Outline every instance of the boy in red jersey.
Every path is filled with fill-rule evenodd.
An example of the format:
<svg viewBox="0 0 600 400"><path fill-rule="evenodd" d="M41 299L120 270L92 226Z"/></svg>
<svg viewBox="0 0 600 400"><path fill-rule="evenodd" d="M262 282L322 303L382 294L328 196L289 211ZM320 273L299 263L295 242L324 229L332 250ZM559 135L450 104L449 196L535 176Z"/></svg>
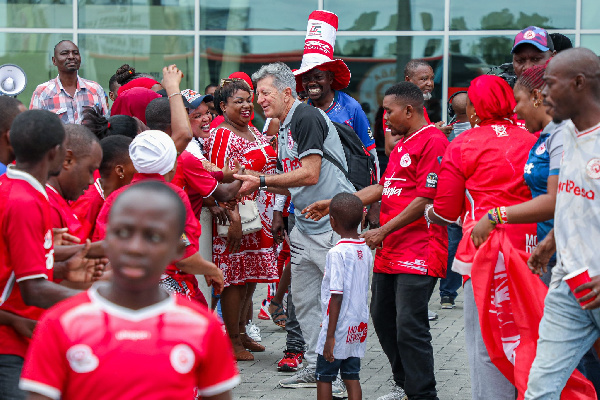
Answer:
<svg viewBox="0 0 600 400"><path fill-rule="evenodd" d="M184 245L180 238L184 230L186 211L180 197L166 185L157 181L146 181L128 187L115 201L110 213L105 242L105 248L113 269L112 281L101 283L48 311L39 323L23 372L20 386L31 393L29 399L179 399L192 398L195 387L204 400L231 400L231 391L240 381L233 357L232 349L216 318L205 308L180 296L169 295L158 284L166 266L183 255Z"/></svg>
<svg viewBox="0 0 600 400"><path fill-rule="evenodd" d="M59 174L49 178L46 188L52 210L52 228L68 228L69 233L77 237L83 242L88 236L83 224L74 213L67 201L74 201L78 199L93 181L93 172L98 169L102 158L102 151L97 137L83 125L65 125L66 137L66 155Z"/></svg>

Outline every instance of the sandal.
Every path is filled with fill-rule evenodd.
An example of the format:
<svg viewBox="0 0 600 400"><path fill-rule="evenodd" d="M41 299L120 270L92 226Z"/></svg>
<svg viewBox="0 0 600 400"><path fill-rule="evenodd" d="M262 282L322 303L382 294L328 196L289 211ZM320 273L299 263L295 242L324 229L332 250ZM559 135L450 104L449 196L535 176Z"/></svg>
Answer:
<svg viewBox="0 0 600 400"><path fill-rule="evenodd" d="M285 322L287 317L284 310L283 306L279 303L272 300L271 301L268 308L271 318L276 325L281 328L285 328Z"/></svg>
<svg viewBox="0 0 600 400"><path fill-rule="evenodd" d="M263 346L252 339L246 334L244 333L245 334L240 334L240 337L242 345L248 350L255 352L264 352L265 350L265 346Z"/></svg>
<svg viewBox="0 0 600 400"><path fill-rule="evenodd" d="M254 361L254 356L247 350L242 350L240 351L234 353L234 354L236 361Z"/></svg>

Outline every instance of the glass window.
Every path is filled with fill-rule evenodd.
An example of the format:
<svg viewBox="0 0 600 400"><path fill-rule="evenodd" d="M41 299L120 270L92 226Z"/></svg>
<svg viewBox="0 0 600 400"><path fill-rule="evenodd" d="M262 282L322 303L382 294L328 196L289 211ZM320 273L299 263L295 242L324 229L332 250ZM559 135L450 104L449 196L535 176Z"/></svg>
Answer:
<svg viewBox="0 0 600 400"><path fill-rule="evenodd" d="M0 0L0 27L35 28L72 28L73 13L72 0Z"/></svg>
<svg viewBox="0 0 600 400"><path fill-rule="evenodd" d="M145 30L149 29L190 30L194 30L194 0L160 0L156 1L140 0L129 0L116 2L112 0L80 0L78 4L79 18L79 27L89 29L126 29Z"/></svg>
<svg viewBox="0 0 600 400"><path fill-rule="evenodd" d="M582 9L581 16L582 14L581 27L583 29L598 29L598 22L600 19L600 3L596 0L582 0Z"/></svg>
<svg viewBox="0 0 600 400"><path fill-rule="evenodd" d="M211 0L200 0L200 30L252 30L256 29L267 30L295 30L306 31L308 17L311 12L318 8L318 0L289 1L285 0L223 0L218 2Z"/></svg>
<svg viewBox="0 0 600 400"><path fill-rule="evenodd" d="M368 1L358 0L324 0L324 9L334 12L339 16L339 30L375 31L380 30L396 30L403 31L418 30L435 31L444 29L444 0L415 1L400 0L392 2L388 0L372 0Z"/></svg>
<svg viewBox="0 0 600 400"><path fill-rule="evenodd" d="M581 47L583 47L588 48L593 51L597 54L600 54L600 35L584 35L582 34L580 38L581 40Z"/></svg>
<svg viewBox="0 0 600 400"><path fill-rule="evenodd" d="M108 93L108 82L110 78L122 64L126 63L135 68L137 72L151 74L160 81L163 67L174 64L185 73L179 88L193 88L194 78L194 40L192 36L127 35L103 35L79 34L79 46L82 56L82 65L80 71L82 77L98 82Z"/></svg>
<svg viewBox="0 0 600 400"><path fill-rule="evenodd" d="M0 65L7 64L16 64L24 70L27 76L27 85L25 90L16 97L28 108L34 89L40 84L56 77L58 73L51 60L53 53L53 49L56 43L63 39L72 39L72 35L60 34L33 34L11 33L0 33Z"/></svg>
<svg viewBox="0 0 600 400"><path fill-rule="evenodd" d="M527 1L517 0L491 1L471 0L450 0L450 30L494 30L515 29L520 30L532 25L543 27L547 29L575 29L575 22L576 0L551 1L541 0L531 0Z"/></svg>

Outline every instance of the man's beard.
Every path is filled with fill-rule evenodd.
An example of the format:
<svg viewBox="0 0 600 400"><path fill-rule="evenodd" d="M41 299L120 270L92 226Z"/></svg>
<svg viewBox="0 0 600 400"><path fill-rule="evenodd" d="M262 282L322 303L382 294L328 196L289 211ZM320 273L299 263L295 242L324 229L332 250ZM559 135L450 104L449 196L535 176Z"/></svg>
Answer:
<svg viewBox="0 0 600 400"><path fill-rule="evenodd" d="M432 98L432 94L431 92L427 92L425 93L424 91L423 96L424 100L427 101L431 99Z"/></svg>

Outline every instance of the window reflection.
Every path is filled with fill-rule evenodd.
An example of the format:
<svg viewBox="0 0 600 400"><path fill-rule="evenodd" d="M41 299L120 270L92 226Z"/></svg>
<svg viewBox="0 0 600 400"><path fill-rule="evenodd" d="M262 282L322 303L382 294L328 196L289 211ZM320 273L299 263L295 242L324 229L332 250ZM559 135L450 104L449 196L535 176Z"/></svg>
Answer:
<svg viewBox="0 0 600 400"><path fill-rule="evenodd" d="M586 29L598 29L598 22L600 19L600 3L596 0L582 0L582 11L581 15L582 17L581 24L581 28Z"/></svg>
<svg viewBox="0 0 600 400"><path fill-rule="evenodd" d="M90 29L106 29L110 28L143 30L152 29L194 30L194 0L80 0L78 4L79 18L79 27Z"/></svg>
<svg viewBox="0 0 600 400"><path fill-rule="evenodd" d="M491 1L471 0L450 0L450 30L494 30L515 29L520 30L532 25L543 27L549 29L575 29L575 20L576 0L549 1L543 0L531 0L527 1L517 0Z"/></svg>
<svg viewBox="0 0 600 400"><path fill-rule="evenodd" d="M255 29L274 30L298 30L305 31L309 14L318 7L318 0L293 1L283 0L224 0L216 2L211 0L200 0L200 30L251 30Z"/></svg>
<svg viewBox="0 0 600 400"><path fill-rule="evenodd" d="M402 31L419 30L444 30L444 0L419 1L415 0L399 0L395 1L383 0L324 0L324 9L334 12L339 16L339 30L375 31L382 30L398 30Z"/></svg>
<svg viewBox="0 0 600 400"><path fill-rule="evenodd" d="M600 54L600 35L581 35L581 47L585 47L588 48L593 51L597 54Z"/></svg>
<svg viewBox="0 0 600 400"><path fill-rule="evenodd" d="M0 27L33 28L72 28L72 0L0 0Z"/></svg>
<svg viewBox="0 0 600 400"><path fill-rule="evenodd" d="M81 76L99 82L108 92L108 82L110 78L122 64L126 63L134 67L138 73L148 73L161 80L163 67L170 64L176 64L178 68L182 70L184 74L180 88L193 88L194 78L194 55L193 50L194 42L193 37L182 36L136 35L100 35L80 34L79 45L82 55Z"/></svg>

